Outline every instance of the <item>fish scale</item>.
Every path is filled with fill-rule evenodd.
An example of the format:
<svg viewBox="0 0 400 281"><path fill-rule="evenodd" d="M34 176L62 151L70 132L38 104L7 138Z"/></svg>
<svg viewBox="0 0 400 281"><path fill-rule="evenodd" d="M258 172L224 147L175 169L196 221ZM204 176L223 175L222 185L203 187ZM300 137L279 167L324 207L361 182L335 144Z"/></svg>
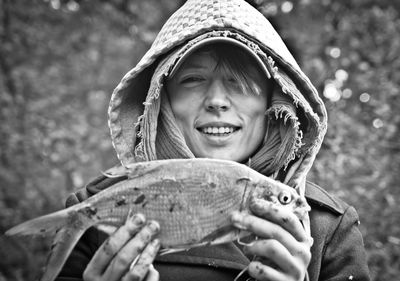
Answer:
<svg viewBox="0 0 400 281"><path fill-rule="evenodd" d="M171 246L179 244L180 241L186 241L185 244L191 241L197 241L209 234L217 228L223 227L229 222L228 217L231 211L236 210L242 198L244 187L240 188L236 186L237 190L233 192L230 186L218 188L208 185L199 185L191 180L183 179L179 179L163 183L149 184L146 188L136 189L131 188L129 194L124 190L129 188L130 181L123 182L118 186L115 187L116 191L113 195L116 207L107 200L108 195L105 197L107 206L103 206L101 202L105 199L100 197L92 202L86 202L90 205L97 205L100 212L96 213L104 224L109 223L113 225L121 225L129 210L135 213L142 213L149 219L158 220L161 226L160 240L163 241L163 246ZM127 204L139 200L138 204ZM169 219L159 219L167 215ZM118 203L122 201L124 197L124 204ZM120 219L116 222L115 218ZM124 195L118 194L122 192Z"/></svg>
<svg viewBox="0 0 400 281"><path fill-rule="evenodd" d="M82 202L66 209L22 223L7 231L6 236L50 235L53 244L45 271L40 280L45 281L54 280L78 240L88 228L94 226L109 234L125 223L128 213L143 213L148 220L157 220L160 225L159 237L163 251L173 251L214 244L226 243L239 238L242 232L232 226L229 217L233 211L250 212L251 199L261 199L271 204L278 204L294 213L301 219L306 215L310 208L304 198L298 195L294 189L259 173L242 164L229 160L202 159L175 159L144 162L131 164L109 177L119 177L123 176L128 178L113 185Z"/></svg>

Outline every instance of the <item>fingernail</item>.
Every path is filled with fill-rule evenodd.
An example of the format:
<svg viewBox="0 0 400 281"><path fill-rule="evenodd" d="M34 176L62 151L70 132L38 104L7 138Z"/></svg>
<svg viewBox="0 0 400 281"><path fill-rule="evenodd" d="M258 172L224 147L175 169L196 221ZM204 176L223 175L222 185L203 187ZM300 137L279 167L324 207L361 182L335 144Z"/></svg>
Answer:
<svg viewBox="0 0 400 281"><path fill-rule="evenodd" d="M137 213L138 214L134 214L131 218L132 222L137 225L141 225L144 224L145 220L145 218L143 214Z"/></svg>
<svg viewBox="0 0 400 281"><path fill-rule="evenodd" d="M160 227L159 223L155 221L150 221L148 224L148 226L153 233L157 233L159 231Z"/></svg>
<svg viewBox="0 0 400 281"><path fill-rule="evenodd" d="M246 228L243 224L243 214L237 211L234 211L231 215L231 221L234 226L240 229L245 230L246 230Z"/></svg>
<svg viewBox="0 0 400 281"><path fill-rule="evenodd" d="M240 212L236 211L234 211L233 213L232 211L231 217L231 221L234 223L240 223L242 220L243 216Z"/></svg>

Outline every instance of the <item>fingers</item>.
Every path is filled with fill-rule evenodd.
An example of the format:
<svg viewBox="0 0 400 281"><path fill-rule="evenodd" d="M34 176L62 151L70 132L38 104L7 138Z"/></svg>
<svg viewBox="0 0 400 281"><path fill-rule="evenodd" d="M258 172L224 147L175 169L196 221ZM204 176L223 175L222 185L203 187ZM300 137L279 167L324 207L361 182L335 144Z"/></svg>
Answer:
<svg viewBox="0 0 400 281"><path fill-rule="evenodd" d="M257 236L261 238L276 239L281 243L288 246L290 251L297 251L296 247L298 242L290 233L285 230L280 226L274 223L264 219L246 213L234 212L231 217L231 220L234 226L238 227L240 229L248 231L253 233Z"/></svg>
<svg viewBox="0 0 400 281"><path fill-rule="evenodd" d="M126 223L122 226L105 241L92 258L83 274L83 279L86 281L94 280L99 281L105 280L109 281L126 280L143 280L146 276L147 280L158 280L158 273L151 265L160 247L160 241L153 238L158 234L160 227L158 223L154 221L150 221L146 223L144 216L140 214L128 215Z"/></svg>
<svg viewBox="0 0 400 281"><path fill-rule="evenodd" d="M135 264L133 264L128 272L122 279L122 281L130 281L143 280L147 276L146 281L151 280L158 280L158 273L152 265L152 263L160 247L160 243L158 239L155 239L147 245L139 257L139 258Z"/></svg>
<svg viewBox="0 0 400 281"><path fill-rule="evenodd" d="M306 273L307 267L311 259L311 255L310 248L312 244L312 238L306 233L297 217L290 212L276 206L261 204L255 206L255 213L261 217L242 212L236 212L232 213L231 218L232 224L240 229L248 231L256 235L260 239L251 243L244 247L244 251L249 255L253 255L259 258L257 262L251 263L249 267L249 274L258 280L303 280Z"/></svg>
<svg viewBox="0 0 400 281"><path fill-rule="evenodd" d="M138 232L136 236L127 242L118 252L110 263L103 275L106 280L118 280L129 270L132 263L142 253L145 248L159 231L159 224L154 221L150 221ZM157 252L156 251L152 257L153 260ZM141 280L139 279L132 279L135 280ZM159 243L158 241L155 243Z"/></svg>
<svg viewBox="0 0 400 281"><path fill-rule="evenodd" d="M271 265L268 261L272 261L274 264L278 265L282 272L290 275L295 277L295 281L299 279L305 271L305 267L303 265L308 263L311 257L311 256L307 250L299 256L306 255L305 261L299 260L298 256L291 254L282 244L275 240L267 239L263 239L255 241L248 246L245 247L244 250L246 254L253 255L260 257L262 261L267 261L263 263L266 265Z"/></svg>
<svg viewBox="0 0 400 281"><path fill-rule="evenodd" d="M86 269L84 275L90 275L101 276L108 266L110 262L114 257L119 250L125 245L128 240L138 232L145 223L145 219L143 215L139 214L137 214L128 217L126 223L121 227L106 240L96 252Z"/></svg>
<svg viewBox="0 0 400 281"><path fill-rule="evenodd" d="M286 275L275 269L269 266L265 265L258 261L253 261L249 264L248 269L248 271L249 275L257 280L262 281L284 281L291 280L293 279L288 279Z"/></svg>
<svg viewBox="0 0 400 281"><path fill-rule="evenodd" d="M292 211L281 206L276 204L274 204L265 200L253 198L250 203L250 208L253 213L258 216L266 219L279 225L293 235L298 241L304 242L310 242L309 239L310 238L305 231L300 221L296 215Z"/></svg>

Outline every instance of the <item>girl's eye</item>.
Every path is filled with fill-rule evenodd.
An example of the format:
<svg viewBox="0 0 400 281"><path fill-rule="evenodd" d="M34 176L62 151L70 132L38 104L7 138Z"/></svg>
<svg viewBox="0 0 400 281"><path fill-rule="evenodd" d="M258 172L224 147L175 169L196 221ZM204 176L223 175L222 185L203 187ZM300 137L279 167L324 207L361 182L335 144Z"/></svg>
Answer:
<svg viewBox="0 0 400 281"><path fill-rule="evenodd" d="M199 76L185 76L187 77L183 77L180 82L182 84L190 84L199 83L205 80L203 77Z"/></svg>
<svg viewBox="0 0 400 281"><path fill-rule="evenodd" d="M234 77L228 77L226 80L231 84L235 85L238 84L237 78L236 80Z"/></svg>

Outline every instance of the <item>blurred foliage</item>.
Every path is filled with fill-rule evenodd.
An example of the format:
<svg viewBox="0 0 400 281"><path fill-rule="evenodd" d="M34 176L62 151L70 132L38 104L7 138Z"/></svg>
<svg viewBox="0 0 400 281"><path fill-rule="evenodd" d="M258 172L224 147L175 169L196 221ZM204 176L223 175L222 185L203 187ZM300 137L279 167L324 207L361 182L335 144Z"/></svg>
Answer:
<svg viewBox="0 0 400 281"><path fill-rule="evenodd" d="M123 75L135 65L150 45L165 19L184 1L158 0L30 0L0 0L0 231L4 231L18 222L62 208L66 195L117 162L108 135L106 110L110 94ZM359 213L373 280L396 280L400 273L400 188L400 131L400 97L399 93L400 75L400 2L388 0L305 0L292 1L271 0L250 1L274 23L325 101L329 116L329 127L327 135L309 178L356 207ZM13 266L15 259L2 259L0 267ZM13 247L13 243L7 243L7 247ZM14 280L24 280L15 276ZM23 251L19 255L26 257Z"/></svg>

